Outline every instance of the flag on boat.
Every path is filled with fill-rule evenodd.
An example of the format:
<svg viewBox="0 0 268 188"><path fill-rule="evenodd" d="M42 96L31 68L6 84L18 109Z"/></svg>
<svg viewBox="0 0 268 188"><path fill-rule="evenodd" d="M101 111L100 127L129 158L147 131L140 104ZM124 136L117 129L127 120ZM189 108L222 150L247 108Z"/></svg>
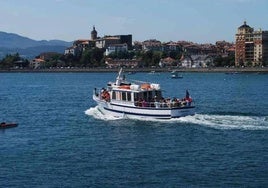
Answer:
<svg viewBox="0 0 268 188"><path fill-rule="evenodd" d="M190 98L190 94L189 94L188 90L186 90L186 94L185 98Z"/></svg>

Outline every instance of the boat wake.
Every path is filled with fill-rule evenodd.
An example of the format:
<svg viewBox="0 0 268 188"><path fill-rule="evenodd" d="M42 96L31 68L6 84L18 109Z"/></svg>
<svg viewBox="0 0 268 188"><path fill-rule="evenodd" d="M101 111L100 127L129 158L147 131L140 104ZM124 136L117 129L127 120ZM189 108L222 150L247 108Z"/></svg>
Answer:
<svg viewBox="0 0 268 188"><path fill-rule="evenodd" d="M193 124L210 127L210 128L221 129L231 129L254 130L268 130L268 116L254 116L232 115L222 115L200 114L196 114L193 116L189 116L183 117L176 119L166 120L144 119L142 119L142 121L154 121L166 123L178 123L182 125L189 124ZM96 119L104 120L108 121L112 120L129 119L128 117L122 115L121 117L114 117L108 114L104 114L103 112L99 110L97 106L89 109L85 111L85 114L92 116ZM140 117L139 119L135 119L137 120L141 120L141 119Z"/></svg>
<svg viewBox="0 0 268 188"><path fill-rule="evenodd" d="M84 114L90 115L88 116L92 116L96 119L105 120L107 121L114 120L124 119L124 117L123 116L119 117L115 117L108 114L103 113L98 107L97 105L96 107L92 107L84 112L86 113Z"/></svg>
<svg viewBox="0 0 268 188"><path fill-rule="evenodd" d="M205 126L218 129L234 129L253 130L268 130L268 117L262 116L261 117L255 116L247 116L227 115L217 115L201 114L197 114L193 116L188 116L178 119L178 121L186 123L196 124Z"/></svg>

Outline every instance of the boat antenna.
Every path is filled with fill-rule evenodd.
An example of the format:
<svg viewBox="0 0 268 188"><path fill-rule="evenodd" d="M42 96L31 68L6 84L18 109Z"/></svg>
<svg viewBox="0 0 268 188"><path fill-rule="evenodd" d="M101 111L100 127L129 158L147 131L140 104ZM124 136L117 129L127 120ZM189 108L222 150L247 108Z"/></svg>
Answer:
<svg viewBox="0 0 268 188"><path fill-rule="evenodd" d="M116 84L118 87L121 83L122 79L121 75L122 73L122 68L120 68L120 70L116 79Z"/></svg>

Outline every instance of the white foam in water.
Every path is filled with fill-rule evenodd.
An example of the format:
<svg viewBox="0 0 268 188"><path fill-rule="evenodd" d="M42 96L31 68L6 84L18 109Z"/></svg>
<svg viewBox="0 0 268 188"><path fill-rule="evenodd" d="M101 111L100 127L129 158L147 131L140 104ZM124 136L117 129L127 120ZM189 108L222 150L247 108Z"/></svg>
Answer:
<svg viewBox="0 0 268 188"><path fill-rule="evenodd" d="M97 119L106 120L116 120L124 118L122 117L115 117L108 114L104 114L103 112L99 110L98 106L94 107L93 107L85 111L85 114L92 116Z"/></svg>
<svg viewBox="0 0 268 188"><path fill-rule="evenodd" d="M195 124L203 126L207 126L212 128L221 129L234 129L255 130L268 130L268 118L263 116L262 117L252 116L220 115L198 114L193 115L195 116L189 116L183 117L176 119L167 120L145 119L137 118L137 120L150 121L167 122L165 123L171 122L176 123L176 122L185 124L186 123ZM108 114L104 114L103 112L99 110L97 106L89 109L85 111L86 114L92 116L97 119L106 120L116 120L120 119L129 118L127 117L121 116L123 117L115 117Z"/></svg>
<svg viewBox="0 0 268 188"><path fill-rule="evenodd" d="M197 114L193 116L191 116L183 117L179 119L179 121L189 123L198 124L220 129L236 129L255 130L268 130L268 122L266 117L249 116L245 116L219 115L198 114Z"/></svg>

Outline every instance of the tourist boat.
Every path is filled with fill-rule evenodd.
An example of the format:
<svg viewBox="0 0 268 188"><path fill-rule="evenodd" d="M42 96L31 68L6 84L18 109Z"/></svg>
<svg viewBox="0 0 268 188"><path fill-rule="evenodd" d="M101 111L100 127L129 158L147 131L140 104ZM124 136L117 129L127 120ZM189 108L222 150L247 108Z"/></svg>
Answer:
<svg viewBox="0 0 268 188"><path fill-rule="evenodd" d="M121 118L156 119L169 119L178 118L186 116L195 114L195 107L192 100L189 95L189 91L186 91L186 96L182 99L174 98L172 99L163 97L161 88L159 84L142 82L140 81L128 82L123 74L121 68L115 82L109 82L106 88L99 89L95 88L93 92L93 99L98 103L97 108L101 113L110 115L116 117Z"/></svg>
<svg viewBox="0 0 268 188"><path fill-rule="evenodd" d="M0 129L3 129L16 127L19 125L15 123L7 123L3 122L1 123L0 124Z"/></svg>

